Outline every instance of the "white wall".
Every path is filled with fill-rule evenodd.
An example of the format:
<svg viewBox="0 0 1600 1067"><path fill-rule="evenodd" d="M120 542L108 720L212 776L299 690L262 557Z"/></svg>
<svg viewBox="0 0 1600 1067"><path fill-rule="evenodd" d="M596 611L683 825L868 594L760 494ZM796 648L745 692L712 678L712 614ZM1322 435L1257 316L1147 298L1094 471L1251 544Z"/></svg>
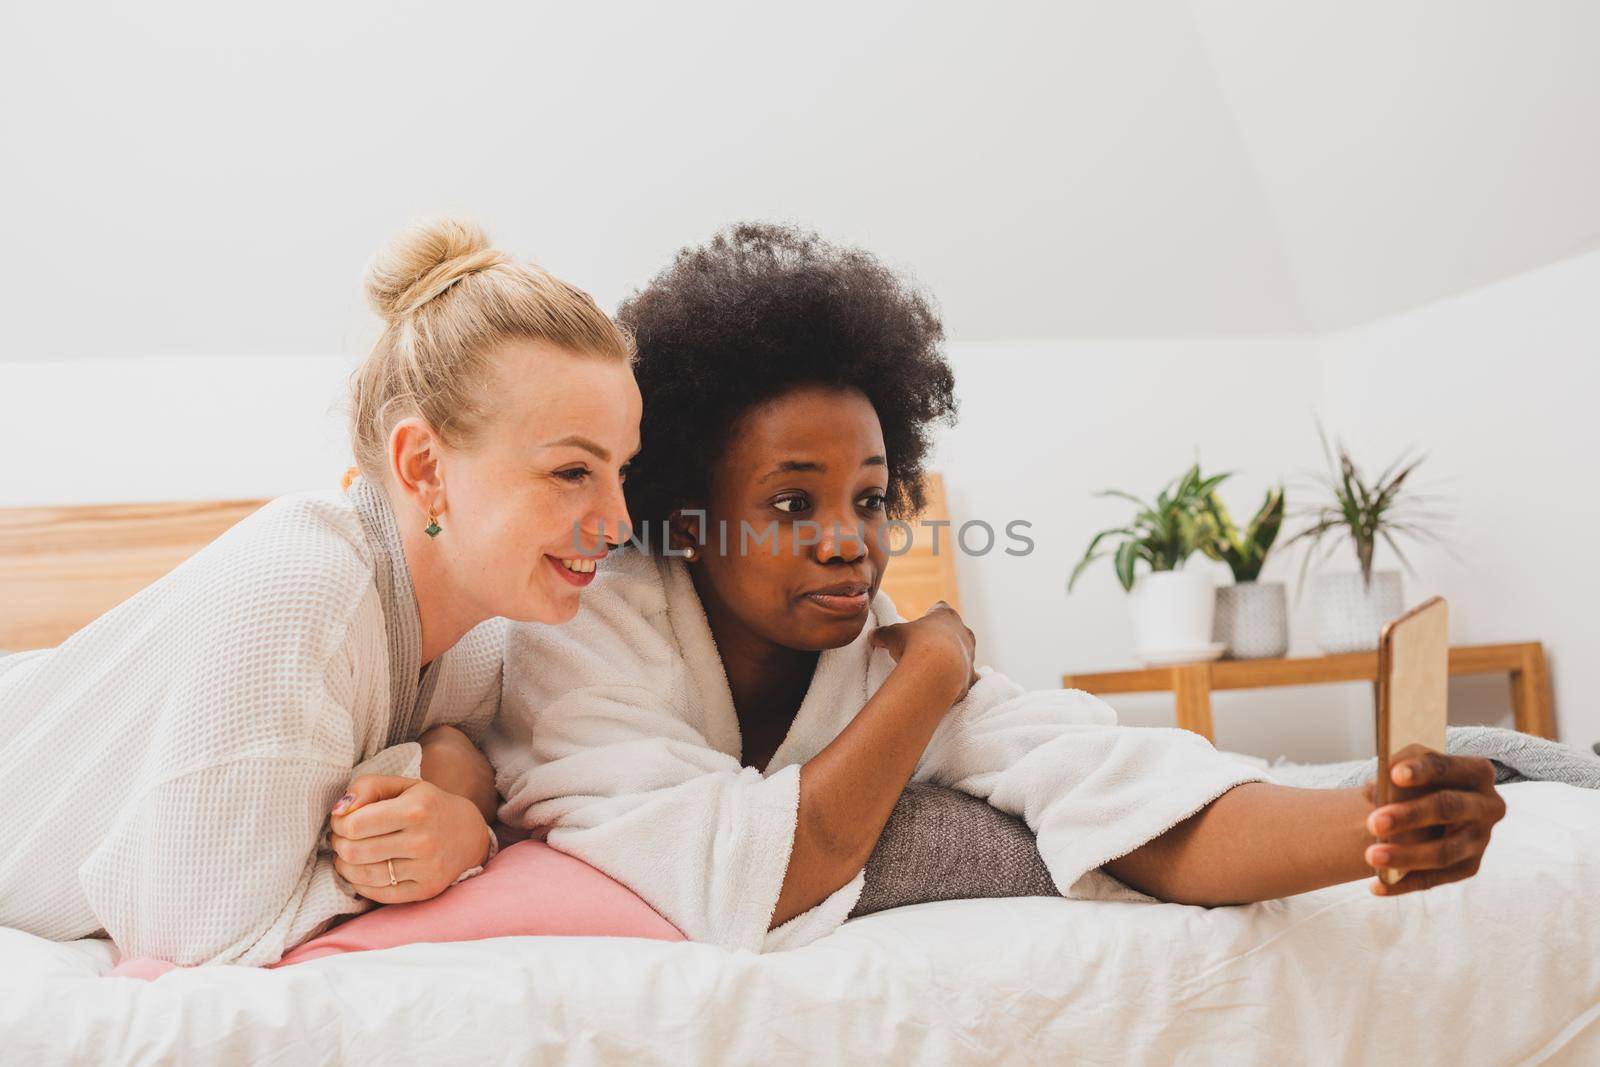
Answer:
<svg viewBox="0 0 1600 1067"><path fill-rule="evenodd" d="M0 109L0 357L312 353L337 348L360 321L354 299L361 265L396 228L418 213L461 212L481 220L507 249L538 260L611 306L683 247L740 218L794 219L913 267L940 293L950 327L965 336L1161 335L1292 330L1306 323L1282 246L1184 0L971 3L821 0L798 6L727 0L415 4L373 0L283 0L259 6L166 0L133 5L90 0L75 4L0 3L0 99L28 103Z"/></svg>
<svg viewBox="0 0 1600 1067"><path fill-rule="evenodd" d="M0 358L309 353L338 349L359 321L354 300L360 263L411 215L454 210L481 218L504 245L587 287L608 307L683 246L736 218L792 218L911 266L940 293L953 335L965 338L1230 336L1348 325L1600 245L1599 5L1587 0L1055 0L818 0L799 6L725 0L418 4L363 0L222 4L197 0L0 4L0 128Z"/></svg>
<svg viewBox="0 0 1600 1067"><path fill-rule="evenodd" d="M1241 131L1265 201L1284 241L1312 329L1347 328L1596 248L1600 238L1600 113L1600 5L1586 0L1362 0L1191 0L1222 94Z"/></svg>
<svg viewBox="0 0 1600 1067"><path fill-rule="evenodd" d="M1312 414L1347 442L1368 476L1413 444L1429 454L1414 482L1419 490L1445 498L1447 549L1407 549L1417 574L1404 579L1407 605L1439 593L1452 602L1452 639L1460 644L1539 640L1547 645L1560 737L1586 748L1600 737L1600 573L1590 559L1600 542L1600 495L1595 488L1600 442L1600 254L1594 253L1354 329L1305 339L957 345L952 349L963 407L961 425L946 435L940 451L956 519L1027 517L1036 523L1038 549L1028 558L960 559L963 601L988 661L1032 687L1058 684L1062 671L1135 665L1127 605L1107 566L1085 577L1071 599L1063 595L1064 579L1094 532L1127 516L1125 505L1090 494L1112 486L1145 495L1181 470L1197 445L1208 470L1239 469L1224 495L1236 513L1254 509L1269 478L1287 477L1292 505L1306 500L1306 475L1323 466ZM1224 748L1302 759L1342 759L1371 754L1370 689L1352 685L1215 695L1216 741ZM1502 676L1452 681L1453 722L1511 725L1509 687ZM1131 723L1171 723L1170 698L1116 697L1111 700ZM1310 582L1293 620L1292 653L1315 653ZM1265 578L1295 580L1300 558L1298 552L1269 562ZM1327 570L1354 571L1354 553L1340 551ZM1402 566L1387 549L1379 547L1378 567ZM1207 563L1222 582L1226 568Z"/></svg>
<svg viewBox="0 0 1600 1067"><path fill-rule="evenodd" d="M1322 387L1329 423L1341 427L1353 448L1378 463L1409 444L1420 444L1431 455L1417 472L1422 487L1447 498L1452 554L1427 547L1408 553L1420 577L1406 580L1408 602L1441 593L1452 602L1452 639L1466 644L1535 639L1544 640L1551 667L1559 733L1564 740L1587 746L1600 739L1600 571L1594 563L1600 540L1600 286L1600 252L1590 254L1322 339ZM1458 682L1452 692L1453 712L1463 719L1509 724L1504 682Z"/></svg>
<svg viewBox="0 0 1600 1067"><path fill-rule="evenodd" d="M0 506L271 497L309 488L337 486L351 459L343 421L346 378L356 363L346 356L274 356L148 357L141 359L110 357L0 362L0 397L9 439L25 447L26 459L10 463L0 482Z"/></svg>
<svg viewBox="0 0 1600 1067"><path fill-rule="evenodd" d="M978 635L980 658L1032 688L1058 686L1063 673L1136 666L1128 604L1106 560L1087 571L1068 598L1065 581L1095 531L1127 520L1131 505L1093 494L1114 487L1148 498L1198 456L1207 472L1237 471L1222 494L1236 513L1253 514L1269 484L1310 467L1319 454L1311 421L1319 387L1318 351L1314 339L1229 339L1197 341L988 343L952 346L962 418L942 439L937 462L945 476L954 521L983 520L1000 530L1013 518L1030 520L1036 549L1027 557L956 557L964 614ZM1216 694L1214 701L1215 736L1220 747L1305 760L1352 758L1346 686ZM1124 721L1145 725L1173 725L1171 697L1112 697ZM1292 631L1295 652L1313 652L1303 611ZM1264 580L1293 580L1292 568L1282 559L1269 561ZM1197 558L1222 583L1230 580L1226 566Z"/></svg>
<svg viewBox="0 0 1600 1067"><path fill-rule="evenodd" d="M1224 493L1235 513L1254 509L1269 478L1289 478L1291 504L1305 500L1306 475L1323 465L1312 415L1345 440L1369 475L1412 444L1429 453L1415 480L1419 489L1445 498L1448 549L1407 549L1417 574L1404 577L1408 605L1439 593L1452 602L1452 640L1464 644L1541 639L1549 656L1560 736L1586 748L1600 737L1600 573L1590 559L1600 542L1600 492L1595 489L1600 440L1600 254L1593 253L1350 330L1302 339L960 345L952 350L964 410L940 449L957 518L1000 516L1033 518L1040 534L1033 556L960 560L964 604L990 662L1032 687L1057 684L1062 670L1133 666L1131 626L1123 596L1107 568L1084 578L1072 598L1063 596L1063 582L1093 532L1126 517L1123 504L1090 496L1106 486L1147 494L1182 469L1196 445L1208 469L1239 469ZM1371 752L1369 687L1352 685L1215 695L1216 738L1220 747L1300 759L1350 759ZM1511 725L1509 689L1503 677L1453 680L1452 717L1458 723ZM1170 723L1170 699L1113 697L1128 722ZM1310 583L1293 619L1292 653L1314 653ZM1269 563L1265 578L1295 580L1298 552ZM1353 571L1354 553L1339 552L1327 569ZM1401 566L1380 547L1378 567ZM1208 564L1222 582L1226 568Z"/></svg>

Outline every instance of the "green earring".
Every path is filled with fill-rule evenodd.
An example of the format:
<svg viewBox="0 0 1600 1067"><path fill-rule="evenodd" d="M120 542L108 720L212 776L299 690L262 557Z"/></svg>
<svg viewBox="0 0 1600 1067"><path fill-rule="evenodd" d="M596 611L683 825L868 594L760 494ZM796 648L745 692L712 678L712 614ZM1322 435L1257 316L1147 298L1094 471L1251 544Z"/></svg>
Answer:
<svg viewBox="0 0 1600 1067"><path fill-rule="evenodd" d="M424 532L431 538L435 538L442 531L442 527L438 524L436 513L430 509L429 516L429 523Z"/></svg>

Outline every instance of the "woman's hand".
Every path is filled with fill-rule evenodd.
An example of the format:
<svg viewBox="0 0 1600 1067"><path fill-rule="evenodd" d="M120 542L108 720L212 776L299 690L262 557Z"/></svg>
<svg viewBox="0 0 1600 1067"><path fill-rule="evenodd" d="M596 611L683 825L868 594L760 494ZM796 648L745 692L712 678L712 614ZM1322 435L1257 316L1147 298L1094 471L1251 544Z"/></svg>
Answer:
<svg viewBox="0 0 1600 1067"><path fill-rule="evenodd" d="M1487 758L1446 755L1420 745L1411 745L1397 753L1390 763L1391 780L1398 788L1396 801L1374 810L1367 819L1367 831L1383 839L1367 848L1365 858L1369 866L1406 872L1399 882L1389 886L1380 879L1371 886L1376 895L1394 896L1468 878L1477 872L1494 826L1504 815L1507 807L1494 788L1494 768ZM1376 804L1376 781L1365 788L1366 801Z"/></svg>
<svg viewBox="0 0 1600 1067"><path fill-rule="evenodd" d="M363 897L385 904L430 899L454 882L462 872L485 861L489 848L488 826L474 802L422 780L391 776L364 775L353 780L347 793L334 808L330 822L336 869ZM396 884L391 886L391 865Z"/></svg>
<svg viewBox="0 0 1600 1067"><path fill-rule="evenodd" d="M975 635L964 623L957 612L946 603L940 600L917 620L876 628L868 639L872 645L886 649L899 665L913 664L919 673L926 672L931 681L947 681L952 694L950 703L959 702L978 679L975 670Z"/></svg>
<svg viewBox="0 0 1600 1067"><path fill-rule="evenodd" d="M422 750L421 778L446 791L466 798L474 803L486 822L493 822L499 805L493 768L488 760L465 733L451 725L440 724L426 730L419 739Z"/></svg>

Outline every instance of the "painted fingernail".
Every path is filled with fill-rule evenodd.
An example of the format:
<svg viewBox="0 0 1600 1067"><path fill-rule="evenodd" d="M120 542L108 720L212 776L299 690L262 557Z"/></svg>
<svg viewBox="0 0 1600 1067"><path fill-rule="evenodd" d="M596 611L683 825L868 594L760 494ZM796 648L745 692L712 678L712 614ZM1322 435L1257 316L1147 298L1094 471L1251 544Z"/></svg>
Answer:
<svg viewBox="0 0 1600 1067"><path fill-rule="evenodd" d="M337 801L332 810L333 814L342 814L356 799L354 795L350 793L346 793Z"/></svg>

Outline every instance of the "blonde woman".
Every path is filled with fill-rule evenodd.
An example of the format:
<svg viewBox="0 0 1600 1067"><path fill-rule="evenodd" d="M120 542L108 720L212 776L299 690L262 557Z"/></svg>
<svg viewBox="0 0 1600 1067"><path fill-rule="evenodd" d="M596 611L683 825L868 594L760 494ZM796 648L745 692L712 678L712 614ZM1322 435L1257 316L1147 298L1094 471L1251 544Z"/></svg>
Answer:
<svg viewBox="0 0 1600 1067"><path fill-rule="evenodd" d="M624 528L623 467L637 447L641 400L631 372L632 343L583 292L492 247L479 228L447 219L410 229L375 259L365 287L386 325L352 382L351 436L360 474L345 488L276 499L168 575L53 648L0 659L0 923L55 940L109 934L124 954L184 963L268 964L336 919L380 903L421 900L476 872L494 851L495 792L490 768L474 744L499 707L504 618L557 624L571 618L604 546L596 533Z"/></svg>

